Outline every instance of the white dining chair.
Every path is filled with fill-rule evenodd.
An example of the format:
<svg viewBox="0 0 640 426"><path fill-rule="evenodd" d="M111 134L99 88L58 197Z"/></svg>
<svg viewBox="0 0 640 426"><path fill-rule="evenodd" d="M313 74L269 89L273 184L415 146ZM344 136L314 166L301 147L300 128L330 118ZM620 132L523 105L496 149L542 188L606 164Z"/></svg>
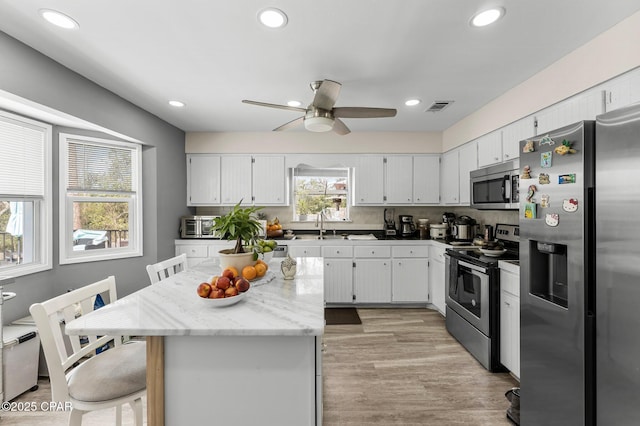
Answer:
<svg viewBox="0 0 640 426"><path fill-rule="evenodd" d="M71 406L68 425L73 426L81 425L83 416L86 412L116 407L116 424L121 426L122 416L122 404L129 403L135 415L135 425L143 426L142 398L146 392L146 342L133 342L122 345L120 336L67 336L70 343L69 350L65 345L65 338L61 321L67 323L94 310L95 295L108 296L111 303L117 299L115 278L111 276L105 279L69 292L44 302L32 304L29 310L36 324L47 364L51 386L52 400L59 403L70 402ZM106 344L110 344L110 348L96 354L96 349L103 348Z"/></svg>
<svg viewBox="0 0 640 426"><path fill-rule="evenodd" d="M151 265L147 265L146 269L152 284L159 282L177 273L188 269L187 266L187 257L184 253L177 256Z"/></svg>

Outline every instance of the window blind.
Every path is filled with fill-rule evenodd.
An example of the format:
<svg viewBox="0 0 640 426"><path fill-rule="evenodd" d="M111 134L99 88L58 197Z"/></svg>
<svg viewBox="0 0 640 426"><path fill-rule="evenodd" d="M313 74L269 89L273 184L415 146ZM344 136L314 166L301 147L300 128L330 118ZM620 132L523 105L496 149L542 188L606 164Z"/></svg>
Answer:
<svg viewBox="0 0 640 426"><path fill-rule="evenodd" d="M45 190L45 148L47 129L36 125L24 122L0 115L0 194L4 196L36 197L43 198Z"/></svg>
<svg viewBox="0 0 640 426"><path fill-rule="evenodd" d="M96 191L103 192L120 192L129 193L133 192L132 185L132 149L94 144L75 140L68 143L68 190L88 192Z"/></svg>

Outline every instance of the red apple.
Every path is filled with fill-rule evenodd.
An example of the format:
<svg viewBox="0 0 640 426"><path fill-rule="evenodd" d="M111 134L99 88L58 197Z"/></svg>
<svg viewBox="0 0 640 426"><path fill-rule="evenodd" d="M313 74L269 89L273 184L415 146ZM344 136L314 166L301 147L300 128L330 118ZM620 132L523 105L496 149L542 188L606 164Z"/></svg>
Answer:
<svg viewBox="0 0 640 426"><path fill-rule="evenodd" d="M200 297L207 298L208 298L211 291L211 285L208 283L204 282L200 284L199 284L197 288L197 293Z"/></svg>
<svg viewBox="0 0 640 426"><path fill-rule="evenodd" d="M225 276L220 276L222 277L219 277L216 284L217 288L224 290L228 289L230 287L231 283L230 279L229 278Z"/></svg>
<svg viewBox="0 0 640 426"><path fill-rule="evenodd" d="M221 289L217 288L219 289L212 289L211 294L210 292L209 298L215 299L220 298L224 298L225 296L225 291Z"/></svg>
<svg viewBox="0 0 640 426"><path fill-rule="evenodd" d="M236 282L235 285L238 291L240 292L244 292L248 290L250 286L250 285L249 281L243 278L239 278Z"/></svg>
<svg viewBox="0 0 640 426"><path fill-rule="evenodd" d="M238 295L238 291L236 287L231 286L225 290L225 297L229 297L236 296Z"/></svg>

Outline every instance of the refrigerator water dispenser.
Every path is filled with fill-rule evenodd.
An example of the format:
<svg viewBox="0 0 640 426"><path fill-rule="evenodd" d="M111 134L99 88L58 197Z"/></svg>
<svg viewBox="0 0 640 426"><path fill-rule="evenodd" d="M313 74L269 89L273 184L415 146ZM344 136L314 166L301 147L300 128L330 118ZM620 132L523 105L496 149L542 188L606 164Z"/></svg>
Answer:
<svg viewBox="0 0 640 426"><path fill-rule="evenodd" d="M568 305L567 264L567 245L529 240L530 248L529 264L530 277L529 282L530 286L529 291L531 294L542 298L567 309Z"/></svg>

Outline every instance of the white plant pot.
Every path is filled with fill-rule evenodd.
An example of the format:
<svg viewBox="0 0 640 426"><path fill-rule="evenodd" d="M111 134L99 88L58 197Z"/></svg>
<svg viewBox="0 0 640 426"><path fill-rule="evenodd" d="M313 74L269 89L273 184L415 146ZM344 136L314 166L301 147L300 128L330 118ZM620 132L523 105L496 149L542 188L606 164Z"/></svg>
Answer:
<svg viewBox="0 0 640 426"><path fill-rule="evenodd" d="M219 251L220 263L221 271L230 266L235 267L240 274L245 266L251 266L255 265L255 261L253 259L253 252L234 254L236 253L228 253L234 249L227 249Z"/></svg>

